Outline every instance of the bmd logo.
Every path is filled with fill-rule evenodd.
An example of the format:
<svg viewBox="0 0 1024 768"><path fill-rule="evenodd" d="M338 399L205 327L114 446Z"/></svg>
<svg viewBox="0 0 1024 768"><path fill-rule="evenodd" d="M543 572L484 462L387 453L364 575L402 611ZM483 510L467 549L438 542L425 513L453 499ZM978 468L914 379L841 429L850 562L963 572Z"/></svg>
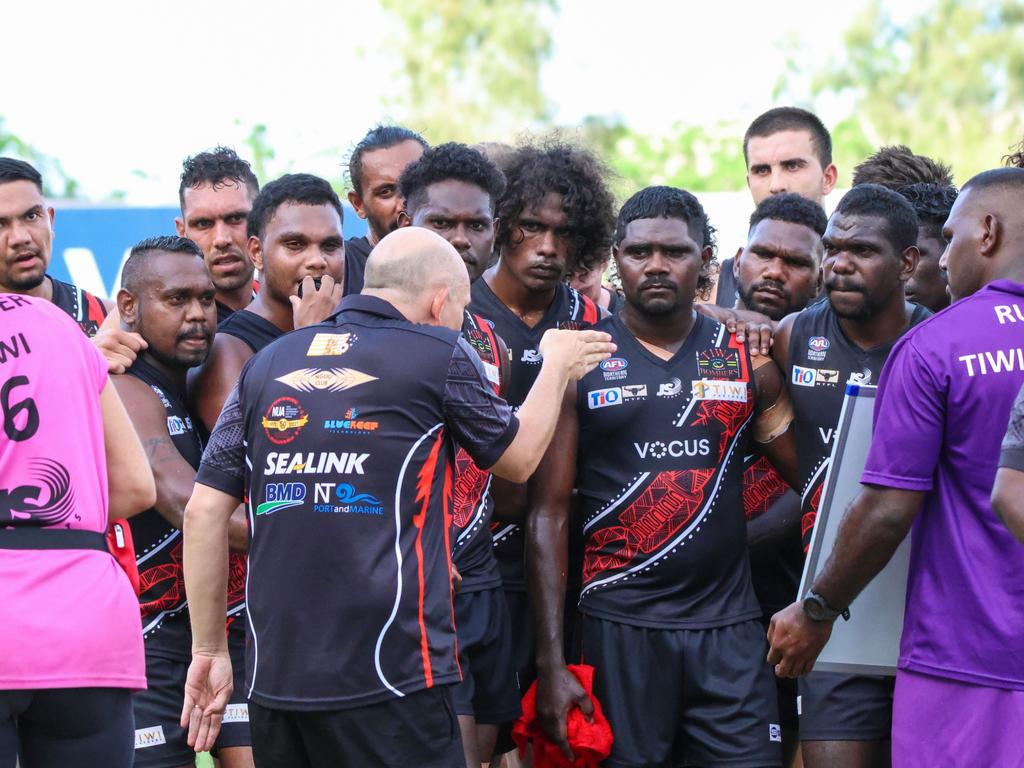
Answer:
<svg viewBox="0 0 1024 768"><path fill-rule="evenodd" d="M589 409L597 409L621 404L622 400L621 388L615 387L588 392L588 405Z"/></svg>

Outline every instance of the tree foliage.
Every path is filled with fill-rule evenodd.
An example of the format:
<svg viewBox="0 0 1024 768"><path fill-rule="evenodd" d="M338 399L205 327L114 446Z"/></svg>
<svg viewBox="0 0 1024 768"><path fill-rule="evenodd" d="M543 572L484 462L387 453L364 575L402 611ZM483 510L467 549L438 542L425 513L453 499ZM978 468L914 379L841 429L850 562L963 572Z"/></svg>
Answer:
<svg viewBox="0 0 1024 768"><path fill-rule="evenodd" d="M390 105L404 122L423 133L431 141L455 141L512 140L518 133L544 122L551 111L540 85L541 64L551 54L552 42L547 15L556 9L556 0L521 0L515 4L490 0L379 0L386 13L401 22L399 32L388 39L388 48L398 53L401 83L396 83Z"/></svg>
<svg viewBox="0 0 1024 768"><path fill-rule="evenodd" d="M11 132L6 128L4 118L0 115L0 156L8 156L15 157L30 163L40 171L44 181L44 192L48 195L67 197L72 197L76 194L78 185L63 169L59 162L39 151L30 144Z"/></svg>

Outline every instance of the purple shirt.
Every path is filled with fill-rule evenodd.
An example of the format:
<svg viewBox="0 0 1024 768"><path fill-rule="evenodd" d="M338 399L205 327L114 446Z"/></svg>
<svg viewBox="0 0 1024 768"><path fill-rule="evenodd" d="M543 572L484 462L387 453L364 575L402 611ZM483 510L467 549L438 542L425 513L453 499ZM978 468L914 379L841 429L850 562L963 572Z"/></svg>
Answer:
<svg viewBox="0 0 1024 768"><path fill-rule="evenodd" d="M997 688L1024 689L1024 547L1015 540L991 509L990 499L1008 414L1024 379L1024 285L998 280L917 326L896 344L882 373L876 404L873 440L862 483L928 493L913 525L910 570L899 666L904 669Z"/></svg>

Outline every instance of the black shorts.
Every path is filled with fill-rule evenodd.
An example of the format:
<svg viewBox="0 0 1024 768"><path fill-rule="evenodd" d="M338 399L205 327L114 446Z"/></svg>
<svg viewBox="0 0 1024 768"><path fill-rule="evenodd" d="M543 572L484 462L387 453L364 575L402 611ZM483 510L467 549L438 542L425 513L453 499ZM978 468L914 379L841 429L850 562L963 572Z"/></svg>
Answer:
<svg viewBox="0 0 1024 768"><path fill-rule="evenodd" d="M252 728L254 761L258 768L326 768L330 766L366 766L404 768L466 768L458 722L451 701L449 686L437 686L378 704L347 709L316 712L271 709L250 701L249 708Z"/></svg>
<svg viewBox="0 0 1024 768"><path fill-rule="evenodd" d="M873 741L889 739L891 735L894 677L857 675L822 672L813 672L799 680L800 741Z"/></svg>
<svg viewBox="0 0 1024 768"><path fill-rule="evenodd" d="M512 641L512 656L520 690L526 693L536 676L536 637L531 606L527 593L523 591L505 590L505 595L510 621Z"/></svg>
<svg viewBox="0 0 1024 768"><path fill-rule="evenodd" d="M20 749L22 764L34 768L66 768L70 766L103 766L107 768L131 768L133 758L133 726L131 690L116 688L68 688L58 689L0 691L0 768L15 768Z"/></svg>
<svg viewBox="0 0 1024 768"><path fill-rule="evenodd" d="M779 722L783 730L796 732L799 728L799 718L797 708L798 690L797 679L777 677L772 669L776 687ZM762 616L762 628L766 635L771 620L772 612Z"/></svg>
<svg viewBox="0 0 1024 768"><path fill-rule="evenodd" d="M135 768L174 768L195 763L195 751L186 743L187 729L181 727L180 722L184 701L184 689L189 661L154 656L147 652L146 665L147 689L132 696L135 722Z"/></svg>
<svg viewBox="0 0 1024 768"><path fill-rule="evenodd" d="M477 723L494 724L512 723L521 714L520 697L512 655L512 637L504 590L498 587L491 589L457 594L454 600L460 665L464 681L453 686L452 695L456 715L472 715Z"/></svg>
<svg viewBox="0 0 1024 768"><path fill-rule="evenodd" d="M233 691L222 722L221 728L211 753L216 757L220 749L235 747L250 747L252 742L249 721L247 691L245 684L245 641L244 628L239 638L232 627L229 637L228 649L232 666L233 680Z"/></svg>
<svg viewBox="0 0 1024 768"><path fill-rule="evenodd" d="M766 639L758 619L720 628L692 630L668 630L632 626L586 616L582 623L583 662L595 667L594 691L610 723L614 738L611 755L603 766L711 766L781 766L781 734L776 711L776 694L771 670L765 659L767 652Z"/></svg>

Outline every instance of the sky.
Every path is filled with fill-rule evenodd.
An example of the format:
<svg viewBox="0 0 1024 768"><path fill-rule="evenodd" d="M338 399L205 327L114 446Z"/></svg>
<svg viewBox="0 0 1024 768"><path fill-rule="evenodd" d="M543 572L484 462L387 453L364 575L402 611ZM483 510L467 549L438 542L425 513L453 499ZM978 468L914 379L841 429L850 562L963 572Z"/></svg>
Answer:
<svg viewBox="0 0 1024 768"><path fill-rule="evenodd" d="M57 0L45 4L9 3L3 10L4 40L0 47L0 113L8 130L59 161L87 198L100 201L119 191L127 203L141 205L175 204L182 158L218 144L233 145L246 157L243 140L255 123L266 123L278 170L310 171L332 179L341 179L345 154L370 126L390 116L381 101L399 86L389 48L393 25L372 0L287 0L145 2ZM649 0L563 0L552 31L556 49L543 69L542 86L554 106L557 124L572 126L589 114L622 116L633 127L648 133L666 132L673 123L745 122L773 105L771 93L795 40L804 56L829 57L841 46L843 30L866 0L840 4L808 0L777 0L773 3L727 0L702 4ZM889 0L896 18L925 6L927 0Z"/></svg>

